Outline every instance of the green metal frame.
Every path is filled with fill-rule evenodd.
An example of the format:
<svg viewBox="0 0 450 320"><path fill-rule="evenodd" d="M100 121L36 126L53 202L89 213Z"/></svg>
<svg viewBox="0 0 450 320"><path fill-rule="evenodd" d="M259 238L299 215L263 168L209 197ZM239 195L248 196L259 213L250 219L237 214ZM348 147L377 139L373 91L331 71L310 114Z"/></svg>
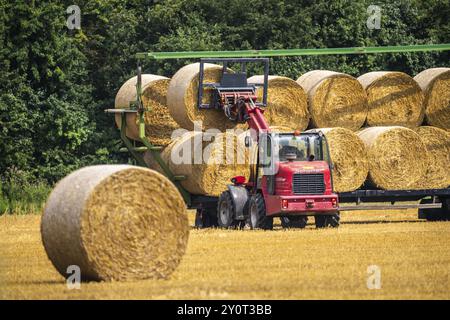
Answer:
<svg viewBox="0 0 450 320"><path fill-rule="evenodd" d="M428 45L385 46L383 47L361 47L339 48L299 49L257 50L217 51L196 51L174 52L151 52L137 53L136 57L138 60L138 81L136 86L137 100L130 103L129 110L135 110L139 117L139 138L145 147L135 147L132 142L126 135L126 129L127 125L125 112L121 112L121 137L127 149L135 159L138 165L148 167L140 153L147 150L151 152L153 157L162 169L164 173L176 186L180 192L188 206L191 204L191 195L187 190L183 188L180 182L186 178L185 176L178 176L173 174L170 169L160 156L161 147L153 145L145 136L145 129L144 112L151 112L150 108L144 110L141 97L142 93L140 59L153 59L157 60L168 59L203 58L233 58L256 57L304 56L362 54L385 53L414 52L441 51L450 50L450 44L430 44ZM119 151L126 151L122 149Z"/></svg>
<svg viewBox="0 0 450 320"><path fill-rule="evenodd" d="M450 50L450 44L426 44L424 45L383 46L379 47L360 47L338 48L297 49L286 49L264 50L248 50L226 51L196 51L174 52L142 52L136 54L136 58L141 59L149 58L158 60L167 59L196 58L211 58L256 57L300 56L333 55L363 54L382 53L416 52L439 51L443 51Z"/></svg>

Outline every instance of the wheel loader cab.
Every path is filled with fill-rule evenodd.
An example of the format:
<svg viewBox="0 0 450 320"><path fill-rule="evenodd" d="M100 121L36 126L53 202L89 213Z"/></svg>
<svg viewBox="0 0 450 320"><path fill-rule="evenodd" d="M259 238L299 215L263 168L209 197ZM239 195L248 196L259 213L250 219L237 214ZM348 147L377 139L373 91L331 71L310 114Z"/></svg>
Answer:
<svg viewBox="0 0 450 320"><path fill-rule="evenodd" d="M326 138L321 132L316 133L264 133L260 135L259 142L258 184L265 200L267 215L300 214L314 213L332 210L336 211L337 203L337 197L333 192L331 172L332 167Z"/></svg>

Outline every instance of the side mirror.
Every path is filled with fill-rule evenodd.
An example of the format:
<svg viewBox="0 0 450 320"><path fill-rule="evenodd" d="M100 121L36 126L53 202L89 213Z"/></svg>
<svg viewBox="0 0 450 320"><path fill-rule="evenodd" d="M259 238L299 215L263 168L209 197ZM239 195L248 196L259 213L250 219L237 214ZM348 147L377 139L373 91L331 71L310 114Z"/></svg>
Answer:
<svg viewBox="0 0 450 320"><path fill-rule="evenodd" d="M248 148L252 145L252 141L250 136L246 136L245 139L245 147Z"/></svg>

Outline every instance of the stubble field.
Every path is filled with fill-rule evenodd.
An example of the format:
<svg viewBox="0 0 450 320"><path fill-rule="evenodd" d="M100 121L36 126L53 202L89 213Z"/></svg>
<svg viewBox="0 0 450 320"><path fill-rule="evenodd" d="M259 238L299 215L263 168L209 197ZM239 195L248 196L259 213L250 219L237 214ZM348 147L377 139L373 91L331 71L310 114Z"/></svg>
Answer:
<svg viewBox="0 0 450 320"><path fill-rule="evenodd" d="M47 258L41 242L39 229L40 215L0 216L0 299L7 299L423 299L450 299L450 222L428 222L417 220L416 210L405 210L394 214L381 211L358 213L343 213L340 229L316 230L313 225L313 217L305 230L283 230L278 224L275 231L225 230L216 229L204 230L192 229L187 252L175 273L167 280L151 280L121 283L82 283L79 290L69 290L64 280L55 270ZM379 268L381 276L381 289L368 289L368 269L373 264ZM191 224L195 216L190 213Z"/></svg>

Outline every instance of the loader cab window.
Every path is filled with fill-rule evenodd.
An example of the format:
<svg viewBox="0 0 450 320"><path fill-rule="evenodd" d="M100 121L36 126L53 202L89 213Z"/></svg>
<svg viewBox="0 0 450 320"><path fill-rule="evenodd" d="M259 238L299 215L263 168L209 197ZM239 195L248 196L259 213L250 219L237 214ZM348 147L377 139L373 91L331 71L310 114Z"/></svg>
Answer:
<svg viewBox="0 0 450 320"><path fill-rule="evenodd" d="M319 161L324 160L328 162L328 149L325 144L323 144L325 137L317 134L302 134L298 136L294 136L293 134L279 134L277 141L278 143L279 161L283 162L291 160L298 161Z"/></svg>

